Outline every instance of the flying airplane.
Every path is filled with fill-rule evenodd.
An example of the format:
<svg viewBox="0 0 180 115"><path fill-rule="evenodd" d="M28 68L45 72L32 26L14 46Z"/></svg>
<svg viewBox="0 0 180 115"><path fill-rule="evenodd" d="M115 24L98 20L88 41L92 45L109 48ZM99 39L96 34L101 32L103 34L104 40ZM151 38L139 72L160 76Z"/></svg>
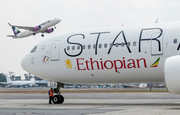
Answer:
<svg viewBox="0 0 180 115"><path fill-rule="evenodd" d="M42 41L36 45L31 51L31 52L24 57L21 63L22 68L28 72L43 79L51 81L57 82L57 86L54 91L58 94L53 97L53 103L63 103L64 97L59 93L60 87L64 87L64 83L71 84L95 84L128 83L165 83L167 88L170 93L175 94L180 94L180 89L179 91L180 83L180 70L179 72L180 64L180 22L173 22L169 23L156 23L144 25L124 26L108 28L85 30L62 33L58 35Z"/></svg>
<svg viewBox="0 0 180 115"><path fill-rule="evenodd" d="M30 87L35 86L36 83L34 78L31 79L31 81L11 81L10 77L6 74L6 78L7 82L0 82L0 83L9 85L10 87L13 86L18 86L16 87L25 86L32 86Z"/></svg>
<svg viewBox="0 0 180 115"><path fill-rule="evenodd" d="M53 29L56 28L55 25L59 23L61 20L56 18L55 19L49 20L41 24L34 27L20 26L12 25L9 23L7 23L11 26L14 33L14 35L6 35L9 37L18 38L22 38L27 37L33 35L35 35L39 33L42 33L42 35L40 36L44 37L44 34L43 33L51 33L55 30ZM16 28L23 29L27 30L23 32L22 32ZM51 26L55 26L54 27L54 28L50 28Z"/></svg>

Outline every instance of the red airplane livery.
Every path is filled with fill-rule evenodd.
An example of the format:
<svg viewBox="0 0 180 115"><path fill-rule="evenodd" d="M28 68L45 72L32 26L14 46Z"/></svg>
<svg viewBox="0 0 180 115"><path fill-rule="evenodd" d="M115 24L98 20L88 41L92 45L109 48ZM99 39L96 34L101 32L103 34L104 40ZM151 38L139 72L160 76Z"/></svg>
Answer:
<svg viewBox="0 0 180 115"><path fill-rule="evenodd" d="M94 60L91 58L88 60L84 60L84 58L78 58L76 59L77 63L77 66L78 70L94 70L94 68L97 68L99 70L109 69L113 69L114 67L115 72L118 72L119 69L127 69L136 68L140 68L140 64L138 63L142 62L143 63L145 68L147 68L146 60L144 58L138 59L131 59L125 60L125 57L123 57L123 60L118 59L116 60L108 60L102 61L102 58L99 59L101 60ZM81 67L81 65L85 65L85 67Z"/></svg>

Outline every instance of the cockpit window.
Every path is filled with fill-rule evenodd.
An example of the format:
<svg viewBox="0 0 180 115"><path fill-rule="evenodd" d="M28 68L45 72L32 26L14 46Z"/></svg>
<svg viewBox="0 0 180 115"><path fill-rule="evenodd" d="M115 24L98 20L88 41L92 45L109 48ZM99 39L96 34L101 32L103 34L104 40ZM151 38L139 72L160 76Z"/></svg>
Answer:
<svg viewBox="0 0 180 115"><path fill-rule="evenodd" d="M37 46L36 46L31 50L31 54L32 53L36 52L37 48Z"/></svg>

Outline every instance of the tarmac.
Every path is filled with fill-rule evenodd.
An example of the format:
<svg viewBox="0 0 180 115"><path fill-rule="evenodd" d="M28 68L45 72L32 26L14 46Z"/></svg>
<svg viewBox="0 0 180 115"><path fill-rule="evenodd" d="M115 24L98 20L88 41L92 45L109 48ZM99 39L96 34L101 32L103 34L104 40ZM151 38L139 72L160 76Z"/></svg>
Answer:
<svg viewBox="0 0 180 115"><path fill-rule="evenodd" d="M153 115L179 115L180 113L180 95L174 95L166 93L69 93L61 94L64 96L65 100L63 104L53 104L49 105L48 102L48 94L19 94L10 93L6 94L1 92L0 97L0 115L23 115L21 114L30 115L55 115L59 114L64 115L121 115Z"/></svg>

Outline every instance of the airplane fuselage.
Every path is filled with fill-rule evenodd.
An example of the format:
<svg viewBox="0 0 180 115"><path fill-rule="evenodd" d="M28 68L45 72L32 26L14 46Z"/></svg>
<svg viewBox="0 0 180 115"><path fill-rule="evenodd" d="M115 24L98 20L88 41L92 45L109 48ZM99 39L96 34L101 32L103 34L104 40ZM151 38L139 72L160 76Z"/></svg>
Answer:
<svg viewBox="0 0 180 115"><path fill-rule="evenodd" d="M14 38L22 38L26 37L40 33L48 33L46 32L48 28L54 26L60 22L60 19L51 19L53 20L49 20L39 25L41 28L37 31L33 31L27 30L21 33L17 34Z"/></svg>
<svg viewBox="0 0 180 115"><path fill-rule="evenodd" d="M17 35L15 35L17 36L13 38L22 38L27 37L33 35L33 32L28 30L25 31Z"/></svg>
<svg viewBox="0 0 180 115"><path fill-rule="evenodd" d="M35 81L12 81L9 85L13 86L17 86L30 85L31 86L35 85Z"/></svg>
<svg viewBox="0 0 180 115"><path fill-rule="evenodd" d="M84 84L107 83L132 83L139 82L137 83L146 82L164 82L164 63L167 58L175 55L179 55L179 50L180 22L176 23L170 23L154 24L143 26L128 26L111 28L97 29L77 31L60 34L55 37L48 39L44 40L37 45L34 51L28 54L22 61L22 67L27 71L41 78L52 81L64 83L80 83Z"/></svg>

